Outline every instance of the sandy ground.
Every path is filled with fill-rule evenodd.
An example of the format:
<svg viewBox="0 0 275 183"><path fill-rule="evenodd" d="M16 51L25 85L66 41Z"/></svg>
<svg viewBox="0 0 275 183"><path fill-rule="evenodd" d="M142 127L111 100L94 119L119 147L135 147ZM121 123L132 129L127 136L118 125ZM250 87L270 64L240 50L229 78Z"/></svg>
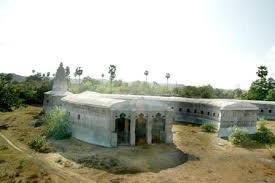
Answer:
<svg viewBox="0 0 275 183"><path fill-rule="evenodd" d="M33 117L39 113L42 108L36 107L23 108L11 113L0 113L0 124L8 123L11 127L6 130L1 130L1 133L11 141L16 147L20 148L23 152L21 152L15 149L0 136L0 182L110 182L114 183L125 182L132 182L139 183L147 182L166 183L181 182L208 183L217 182L234 183L245 182L252 183L275 182L275 161L272 157L272 153L266 148L242 148L231 145L228 141L217 138L217 134L206 133L201 131L200 127L196 126L179 124L173 124L174 144L168 145L162 144L158 145L131 147L105 148L92 145L73 139L58 141L50 140L50 148L56 152L46 153L36 153L28 148L27 143L33 135L41 133L41 128L34 128L32 125ZM267 126L275 132L275 122L268 122Z"/></svg>

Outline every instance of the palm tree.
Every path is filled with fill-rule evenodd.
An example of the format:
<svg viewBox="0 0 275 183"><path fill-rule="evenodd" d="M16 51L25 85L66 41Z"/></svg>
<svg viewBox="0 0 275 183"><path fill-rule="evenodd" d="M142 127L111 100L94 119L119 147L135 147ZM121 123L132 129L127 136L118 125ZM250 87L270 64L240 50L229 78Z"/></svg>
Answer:
<svg viewBox="0 0 275 183"><path fill-rule="evenodd" d="M80 77L83 73L83 69L82 71L81 67L77 67L75 73L74 74L75 78L77 76L79 76L79 87L80 85Z"/></svg>
<svg viewBox="0 0 275 183"><path fill-rule="evenodd" d="M112 82L116 76L116 66L114 65L110 65L109 67L109 71L108 72L110 75L111 89L111 94L112 92Z"/></svg>
<svg viewBox="0 0 275 183"><path fill-rule="evenodd" d="M147 70L145 70L144 74L146 78L146 83L147 81L147 77L149 73L149 71Z"/></svg>
<svg viewBox="0 0 275 183"><path fill-rule="evenodd" d="M102 85L103 83L103 79L105 75L102 73L101 75L102 81Z"/></svg>
<svg viewBox="0 0 275 183"><path fill-rule="evenodd" d="M168 88L168 80L170 77L170 73L166 73L165 78L166 76L167 82L167 90Z"/></svg>

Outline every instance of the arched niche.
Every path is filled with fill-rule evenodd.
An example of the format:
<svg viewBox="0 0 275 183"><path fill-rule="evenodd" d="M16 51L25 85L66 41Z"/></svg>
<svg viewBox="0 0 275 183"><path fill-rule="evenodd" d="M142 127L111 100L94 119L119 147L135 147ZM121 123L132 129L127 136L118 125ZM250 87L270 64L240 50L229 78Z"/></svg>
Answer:
<svg viewBox="0 0 275 183"><path fill-rule="evenodd" d="M136 120L135 133L135 141L136 145L142 145L146 143L146 127L147 119L146 119L144 114L142 113L141 113L137 116Z"/></svg>
<svg viewBox="0 0 275 183"><path fill-rule="evenodd" d="M128 145L130 142L130 120L126 115L125 113L120 113L118 117L116 114L115 125L115 131L117 134L117 141L118 145L124 145L122 144Z"/></svg>
<svg viewBox="0 0 275 183"><path fill-rule="evenodd" d="M161 113L157 113L154 117L153 119L152 130L152 143L164 143L165 141L165 117L164 115L163 117Z"/></svg>

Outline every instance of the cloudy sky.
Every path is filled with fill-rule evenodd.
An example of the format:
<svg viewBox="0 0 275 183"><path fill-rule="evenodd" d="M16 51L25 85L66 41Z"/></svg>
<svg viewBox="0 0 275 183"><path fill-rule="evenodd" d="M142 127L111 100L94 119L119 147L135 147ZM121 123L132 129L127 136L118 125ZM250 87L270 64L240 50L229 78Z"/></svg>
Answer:
<svg viewBox="0 0 275 183"><path fill-rule="evenodd" d="M170 83L181 83L187 85L201 85L210 84L215 87L226 88L234 88L239 87L247 89L256 76L257 66L264 64L270 68L270 74L275 73L275 0L206 0L172 1L152 0L126 1L115 0L86 1L78 0L73 1L67 0L47 0L43 1L37 0L0 0L0 72L11 72L23 75L30 75L32 69L42 72L55 72L60 61L74 69L78 66L84 67L84 74L97 78L103 73L107 74L109 64L117 65L117 78L129 81L146 79L143 74L146 68L149 72L149 81L165 82L165 72L171 73Z"/></svg>

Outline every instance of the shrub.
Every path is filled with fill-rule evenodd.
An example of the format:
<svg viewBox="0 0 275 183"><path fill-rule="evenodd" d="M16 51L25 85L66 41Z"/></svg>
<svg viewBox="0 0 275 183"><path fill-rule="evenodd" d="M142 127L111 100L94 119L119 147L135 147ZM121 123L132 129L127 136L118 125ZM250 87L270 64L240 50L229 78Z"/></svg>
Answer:
<svg viewBox="0 0 275 183"><path fill-rule="evenodd" d="M201 126L201 127L204 132L214 133L216 130L216 128L214 124L210 123L206 123Z"/></svg>
<svg viewBox="0 0 275 183"><path fill-rule="evenodd" d="M38 152L41 152L46 143L46 140L44 136L35 136L29 143L30 148L33 149Z"/></svg>
<svg viewBox="0 0 275 183"><path fill-rule="evenodd" d="M259 124L261 125L260 126L255 134L251 134L250 137L253 140L261 144L267 144L271 145L271 144L275 143L275 136L272 132L271 130L266 127L264 122Z"/></svg>
<svg viewBox="0 0 275 183"><path fill-rule="evenodd" d="M69 121L69 117L67 113L63 111L60 107L55 107L50 113L45 116L44 120L47 125L46 129L46 133L48 137L52 137L55 139L63 139L70 138L71 136L71 126Z"/></svg>
<svg viewBox="0 0 275 183"><path fill-rule="evenodd" d="M229 137L230 142L235 145L240 145L240 146L248 144L250 140L249 137L248 133L238 128L234 128L232 133Z"/></svg>
<svg viewBox="0 0 275 183"><path fill-rule="evenodd" d="M22 101L19 97L19 92L15 86L11 83L11 78L8 76L10 75L0 74L0 111L3 112L11 111L15 108L21 107Z"/></svg>
<svg viewBox="0 0 275 183"><path fill-rule="evenodd" d="M265 122L264 122L260 124L260 126L255 134L249 134L244 131L240 130L242 129L236 128L234 129L232 134L230 135L229 139L233 144L242 146L247 145L268 145L270 146L275 143L275 136L270 129L269 129L265 126Z"/></svg>

